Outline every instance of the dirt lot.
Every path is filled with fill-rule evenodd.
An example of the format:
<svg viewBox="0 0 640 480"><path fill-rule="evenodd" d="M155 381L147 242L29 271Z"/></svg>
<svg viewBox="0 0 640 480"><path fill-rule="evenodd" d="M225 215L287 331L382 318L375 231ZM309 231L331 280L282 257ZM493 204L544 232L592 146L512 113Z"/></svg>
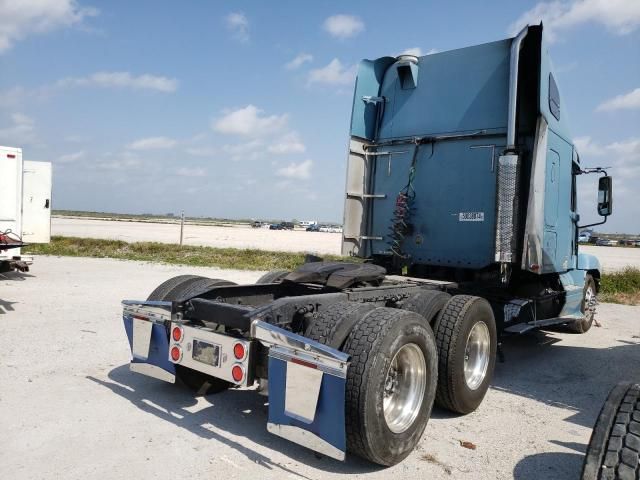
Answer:
<svg viewBox="0 0 640 480"><path fill-rule="evenodd" d="M321 254L340 254L341 234L337 233L275 230L238 225L225 227L194 225L185 225L184 234L184 244L219 247L248 248L276 251L298 251ZM52 220L52 234L88 238L117 239L129 242L142 241L155 241L165 243L179 243L180 224L167 224L140 222L76 219L55 216Z"/></svg>
<svg viewBox="0 0 640 480"><path fill-rule="evenodd" d="M199 269L100 259L39 257L29 274L0 277L0 319L4 340L0 355L0 477L13 479L158 478L226 479L339 478L351 473L355 478L541 479L577 479L592 426L609 389L621 379L640 381L640 308L606 304L598 307L601 326L581 336L547 331L510 339L505 344L506 363L498 364L493 386L480 409L469 416L455 416L436 408L418 449L402 464L383 470L351 456L343 463L321 457L266 432L266 399L252 392L232 391L196 400L181 388L129 372L129 351L120 316L121 298L144 298L161 281L178 274L190 272L242 282L254 281L261 273ZM476 450L460 447L460 441L474 442Z"/></svg>
<svg viewBox="0 0 640 480"><path fill-rule="evenodd" d="M340 254L341 244L341 233L293 231L273 231L261 228L255 229L245 226L230 226L226 227L186 225L184 233L184 243L190 245L200 245L218 247L252 248L276 251L300 251L319 254ZM166 243L177 243L179 239L179 225L142 222L115 221L54 217L52 221L52 233L56 235L123 240L128 242L143 241L156 241ZM640 248L628 248L581 246L582 251L598 256L605 271L611 271L621 269L628 265L640 268Z"/></svg>

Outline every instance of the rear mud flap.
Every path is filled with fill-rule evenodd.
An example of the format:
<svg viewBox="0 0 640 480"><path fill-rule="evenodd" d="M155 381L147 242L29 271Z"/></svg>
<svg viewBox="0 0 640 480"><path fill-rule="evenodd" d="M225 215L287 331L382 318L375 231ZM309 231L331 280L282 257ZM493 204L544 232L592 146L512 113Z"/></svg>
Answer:
<svg viewBox="0 0 640 480"><path fill-rule="evenodd" d="M319 369L306 362L298 362L272 347L269 354L269 413L268 430L272 433L328 456L340 460L344 460L346 449L345 418L345 396L346 376L339 376Z"/></svg>
<svg viewBox="0 0 640 480"><path fill-rule="evenodd" d="M132 371L172 383L175 383L175 365L169 361L169 343L166 329L163 324L155 323L149 321L136 319L126 314L123 318L124 326L132 353L132 359L130 365Z"/></svg>

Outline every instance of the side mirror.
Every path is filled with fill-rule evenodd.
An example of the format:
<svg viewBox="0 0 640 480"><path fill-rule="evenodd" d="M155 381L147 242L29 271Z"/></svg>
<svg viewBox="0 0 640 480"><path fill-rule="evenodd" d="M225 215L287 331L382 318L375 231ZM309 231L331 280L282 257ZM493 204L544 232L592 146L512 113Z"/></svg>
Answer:
<svg viewBox="0 0 640 480"><path fill-rule="evenodd" d="M598 191L598 202L597 209L599 215L606 217L612 214L612 177L608 176L604 176L599 178Z"/></svg>

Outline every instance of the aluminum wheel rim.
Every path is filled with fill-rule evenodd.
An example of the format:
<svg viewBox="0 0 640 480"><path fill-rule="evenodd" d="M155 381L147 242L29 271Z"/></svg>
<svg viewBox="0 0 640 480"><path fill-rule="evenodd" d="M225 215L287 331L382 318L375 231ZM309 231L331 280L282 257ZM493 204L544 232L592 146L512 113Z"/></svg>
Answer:
<svg viewBox="0 0 640 480"><path fill-rule="evenodd" d="M584 306L584 310L585 318L589 321L592 319L595 313L596 301L596 296L594 291L591 285L587 289L585 293Z"/></svg>
<svg viewBox="0 0 640 480"><path fill-rule="evenodd" d="M420 410L423 400L427 382L426 373L426 362L423 352L417 344L409 343L400 348L393 358L386 373L383 396L383 405L384 417L388 427L393 433L401 433L407 430L414 422Z"/></svg>
<svg viewBox="0 0 640 480"><path fill-rule="evenodd" d="M485 322L479 320L472 328L468 336L465 349L464 366L464 374L467 387L471 390L475 390L480 387L484 380L488 369L490 354L490 337L489 330Z"/></svg>

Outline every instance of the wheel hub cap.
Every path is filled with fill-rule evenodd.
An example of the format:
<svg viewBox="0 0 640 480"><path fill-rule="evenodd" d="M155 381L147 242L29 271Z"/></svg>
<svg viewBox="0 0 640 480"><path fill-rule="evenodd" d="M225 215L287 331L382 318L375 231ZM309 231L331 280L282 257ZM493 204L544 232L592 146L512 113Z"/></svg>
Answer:
<svg viewBox="0 0 640 480"><path fill-rule="evenodd" d="M482 321L475 323L468 336L465 350L464 363L464 371L465 381L469 389L474 390L480 387L485 378L489 364L490 354L490 336L488 326Z"/></svg>
<svg viewBox="0 0 640 480"><path fill-rule="evenodd" d="M414 343L404 345L395 355L388 369L384 384L383 401L383 408L385 420L390 430L394 433L401 433L405 431L412 425L420 411L427 383L426 362L422 350Z"/></svg>

